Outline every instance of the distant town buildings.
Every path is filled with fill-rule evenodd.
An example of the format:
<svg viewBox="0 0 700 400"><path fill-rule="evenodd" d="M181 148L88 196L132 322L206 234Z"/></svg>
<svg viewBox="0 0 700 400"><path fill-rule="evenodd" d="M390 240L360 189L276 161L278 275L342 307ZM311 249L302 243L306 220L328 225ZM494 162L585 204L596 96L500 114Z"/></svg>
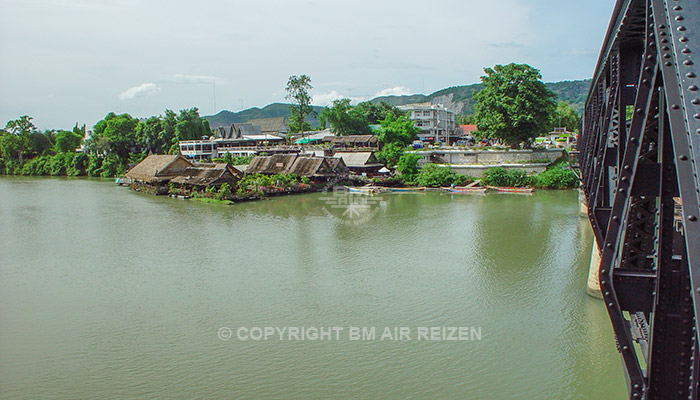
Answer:
<svg viewBox="0 0 700 400"><path fill-rule="evenodd" d="M423 103L418 103L398 106L399 109L410 112L409 119L413 121L415 126L420 129L418 136L420 140L430 142L438 142L448 144L456 141L458 136L461 136L461 131L457 132L456 117L456 113L439 104Z"/></svg>

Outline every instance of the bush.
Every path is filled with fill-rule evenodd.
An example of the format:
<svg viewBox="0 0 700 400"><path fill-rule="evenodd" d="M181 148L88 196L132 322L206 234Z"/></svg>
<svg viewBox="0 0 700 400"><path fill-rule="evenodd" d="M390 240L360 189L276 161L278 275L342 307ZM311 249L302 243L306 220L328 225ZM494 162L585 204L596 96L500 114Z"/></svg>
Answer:
<svg viewBox="0 0 700 400"><path fill-rule="evenodd" d="M489 186L504 186L521 187L528 186L532 183L532 179L524 170L520 169L507 170L502 167L494 167L486 170L482 176L482 184Z"/></svg>
<svg viewBox="0 0 700 400"><path fill-rule="evenodd" d="M123 174L125 169L122 160L115 154L109 154L102 159L102 164L98 171L99 171L99 176L104 177L114 177Z"/></svg>
<svg viewBox="0 0 700 400"><path fill-rule="evenodd" d="M87 174L92 177L100 176L103 159L104 158L93 154L89 154L89 160L88 165Z"/></svg>
<svg viewBox="0 0 700 400"><path fill-rule="evenodd" d="M554 166L544 171L535 177L534 182L535 187L543 189L564 189L577 187L579 183L578 179L573 171L564 169L559 166Z"/></svg>
<svg viewBox="0 0 700 400"><path fill-rule="evenodd" d="M231 188L229 184L227 183L223 183L219 189L215 197L219 200L225 200L230 198L231 196Z"/></svg>
<svg viewBox="0 0 700 400"><path fill-rule="evenodd" d="M76 153L72 160L70 166L67 171L69 176L85 176L87 173L90 159L88 155L84 153Z"/></svg>

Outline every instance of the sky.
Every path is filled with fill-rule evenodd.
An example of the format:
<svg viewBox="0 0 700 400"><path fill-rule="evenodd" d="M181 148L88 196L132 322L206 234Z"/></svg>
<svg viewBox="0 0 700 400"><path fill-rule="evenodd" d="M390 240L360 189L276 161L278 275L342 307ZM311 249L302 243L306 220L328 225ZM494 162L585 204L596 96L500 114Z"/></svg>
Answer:
<svg viewBox="0 0 700 400"><path fill-rule="evenodd" d="M0 0L0 124L27 114L40 129L71 129L76 123L90 127L110 112L127 113L138 118L161 114L167 109L199 108L201 115L211 115L223 110L235 111L285 101L285 84L291 75L305 74L311 76L313 104L328 105L335 99L348 97L357 102L381 95L428 94L443 88L479 82L484 67L513 62L529 64L540 70L544 81L584 79L591 77L614 6L614 0L434 0L430 1L344 0L188 0Z"/></svg>

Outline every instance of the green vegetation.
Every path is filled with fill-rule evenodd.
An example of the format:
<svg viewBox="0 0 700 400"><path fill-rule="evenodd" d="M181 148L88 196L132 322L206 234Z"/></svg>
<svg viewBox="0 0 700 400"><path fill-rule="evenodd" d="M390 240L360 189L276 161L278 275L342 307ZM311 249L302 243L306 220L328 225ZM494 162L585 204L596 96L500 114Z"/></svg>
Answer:
<svg viewBox="0 0 700 400"><path fill-rule="evenodd" d="M86 127L75 126L72 131L60 131L48 130L41 133L33 124L30 116L23 116L7 123L4 129L0 130L0 174L16 175L91 176L113 177L123 174L129 163L139 163L150 152L155 154L176 153L178 140L200 139L211 135L208 122L200 117L197 108L180 110L179 115L170 110L166 110L164 116L154 116L141 121L126 114L117 115L111 111L104 119L96 123L92 135L85 140ZM84 143L84 152L75 151Z"/></svg>
<svg viewBox="0 0 700 400"><path fill-rule="evenodd" d="M559 101L557 107L556 112L554 117L555 119L554 123L559 127L565 127L567 131L574 132L578 132L580 126L581 118L571 106L569 103L563 101Z"/></svg>
<svg viewBox="0 0 700 400"><path fill-rule="evenodd" d="M253 155L243 156L234 156L230 153L225 153L223 157L219 158L216 158L211 161L221 163L227 163L233 165L246 165L250 163L254 157Z"/></svg>
<svg viewBox="0 0 700 400"><path fill-rule="evenodd" d="M533 186L540 189L566 189L578 187L579 182L574 172L569 169L564 169L565 162L556 164L551 166L540 174L528 176L524 170L519 169L507 170L501 167L489 168L481 177L482 184L488 186L505 186L518 187Z"/></svg>
<svg viewBox="0 0 700 400"><path fill-rule="evenodd" d="M575 188L580 184L574 172L569 169L563 169L563 163L558 164L554 165L534 177L532 184L532 186L542 189L562 189Z"/></svg>
<svg viewBox="0 0 700 400"><path fill-rule="evenodd" d="M524 170L518 169L507 170L501 167L494 167L486 170L481 177L482 185L489 186L525 187L530 185L530 178Z"/></svg>
<svg viewBox="0 0 700 400"><path fill-rule="evenodd" d="M473 98L477 101L475 108L476 113L475 117L479 132L486 137L499 139L514 148L523 142L527 143L543 132L548 132L552 127L552 121L556 108L554 100L556 95L547 89L542 81L539 71L529 65L512 63L507 65L496 65L493 69L485 68L486 75L481 77L484 89L475 94Z"/></svg>
<svg viewBox="0 0 700 400"><path fill-rule="evenodd" d="M357 134L370 134L371 130L369 126L369 120L359 107L354 107L350 105L351 99L344 98L333 101L331 107L324 108L320 116L321 124L329 123L332 132L337 136L341 136Z"/></svg>
<svg viewBox="0 0 700 400"><path fill-rule="evenodd" d="M421 168L419 173L415 177L414 183L419 186L432 187L444 187L452 185L461 186L468 184L474 181L474 178L467 176L457 174L448 167L436 164L426 164Z"/></svg>

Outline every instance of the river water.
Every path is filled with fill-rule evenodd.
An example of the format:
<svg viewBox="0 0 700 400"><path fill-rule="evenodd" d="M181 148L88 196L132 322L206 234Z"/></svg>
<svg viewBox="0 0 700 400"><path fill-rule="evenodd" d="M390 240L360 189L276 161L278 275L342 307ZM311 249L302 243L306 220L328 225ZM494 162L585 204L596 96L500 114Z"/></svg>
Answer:
<svg viewBox="0 0 700 400"><path fill-rule="evenodd" d="M325 399L329 398L436 399L623 399L626 395L621 365L603 303L584 294L592 234L585 220L579 217L576 191L540 191L531 196L510 195L384 194L366 200L343 193L297 195L228 206L144 195L101 180L0 177L0 397L5 399L36 398L176 398ZM284 333L259 337L265 327L285 329ZM319 327L332 334L312 340ZM461 337L449 327L466 327Z"/></svg>

